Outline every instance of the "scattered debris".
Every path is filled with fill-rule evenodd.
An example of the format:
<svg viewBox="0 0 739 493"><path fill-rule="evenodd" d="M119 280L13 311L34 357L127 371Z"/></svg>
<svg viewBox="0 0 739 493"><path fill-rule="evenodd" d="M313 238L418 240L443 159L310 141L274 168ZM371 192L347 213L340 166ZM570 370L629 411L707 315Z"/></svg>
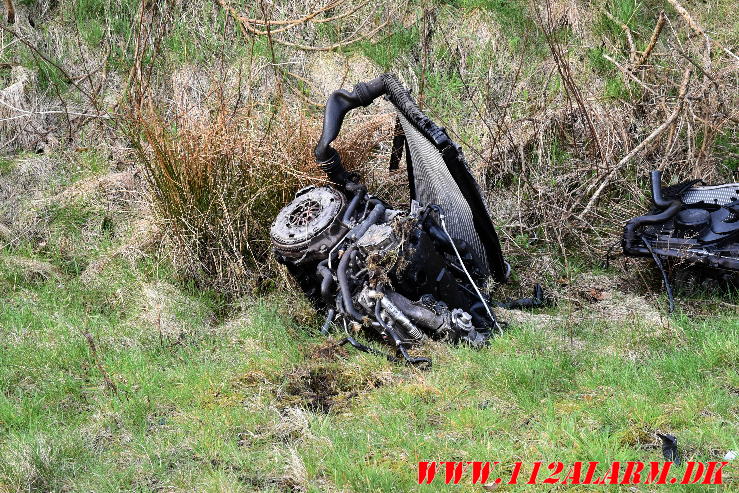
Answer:
<svg viewBox="0 0 739 493"><path fill-rule="evenodd" d="M658 437L662 440L662 449L665 460L672 462L679 466L681 463L681 459L679 455L677 442L677 438L671 434L667 434L657 433Z"/></svg>

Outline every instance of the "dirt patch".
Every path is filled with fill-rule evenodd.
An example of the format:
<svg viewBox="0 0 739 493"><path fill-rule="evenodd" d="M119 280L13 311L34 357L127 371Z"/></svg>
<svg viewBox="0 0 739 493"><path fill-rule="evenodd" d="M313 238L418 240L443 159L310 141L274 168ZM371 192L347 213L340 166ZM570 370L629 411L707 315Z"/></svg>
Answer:
<svg viewBox="0 0 739 493"><path fill-rule="evenodd" d="M346 402L358 394L358 390L336 369L329 366L318 366L306 369L300 368L288 375L286 384L283 391L283 395L278 395L279 401L293 405L301 405L314 412L328 413L336 406Z"/></svg>
<svg viewBox="0 0 739 493"><path fill-rule="evenodd" d="M292 370L283 377L285 382L277 393L277 400L283 408L300 407L314 412L326 414L342 408L351 400L384 385L392 380L392 374L388 372L367 372L362 369L344 363L348 351L334 342L330 341L323 344L312 347L306 351L307 359L300 365Z"/></svg>
<svg viewBox="0 0 739 493"><path fill-rule="evenodd" d="M189 338L202 336L206 330L212 328L215 318L214 314L208 306L195 297L188 296L179 290L176 286L162 282L157 282L143 285L140 297L140 312L136 319L140 323L157 331L162 343L174 345L182 343Z"/></svg>
<svg viewBox="0 0 739 493"><path fill-rule="evenodd" d="M334 361L348 357L350 352L343 346L339 346L335 341L328 340L323 343L310 348L306 353L307 358L311 360L321 360Z"/></svg>

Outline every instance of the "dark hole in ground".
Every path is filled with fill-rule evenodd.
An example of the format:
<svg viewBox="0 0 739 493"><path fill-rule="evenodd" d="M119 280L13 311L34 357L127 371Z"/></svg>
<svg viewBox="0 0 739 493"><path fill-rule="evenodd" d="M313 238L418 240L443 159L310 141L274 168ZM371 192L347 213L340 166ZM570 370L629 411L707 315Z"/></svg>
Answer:
<svg viewBox="0 0 739 493"><path fill-rule="evenodd" d="M305 352L306 360L299 366L286 375L286 382L277 396L278 400L286 407L291 406L302 406L313 412L328 413L361 394L381 386L385 381L379 376L370 376L350 373L341 363L348 354L347 350L330 340L320 345L311 347Z"/></svg>
<svg viewBox="0 0 739 493"><path fill-rule="evenodd" d="M314 412L327 413L337 404L345 401L357 395L357 391L352 391L350 383L346 377L340 373L339 369L326 366L318 366L310 368L299 369L288 376L288 380L284 389L285 395L282 400L286 403L299 404Z"/></svg>

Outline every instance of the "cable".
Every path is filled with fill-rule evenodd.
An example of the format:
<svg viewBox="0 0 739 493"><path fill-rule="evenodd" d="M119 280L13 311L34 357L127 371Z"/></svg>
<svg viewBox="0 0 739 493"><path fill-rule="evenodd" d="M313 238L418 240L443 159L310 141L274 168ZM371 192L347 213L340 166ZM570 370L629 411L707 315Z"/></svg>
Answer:
<svg viewBox="0 0 739 493"><path fill-rule="evenodd" d="M498 323L496 318L480 291L466 267L457 248L453 239L448 231L445 223L443 209L438 205L433 207L438 209L441 225L443 230L449 239L453 249L460 263L461 267L472 285L477 295L481 301L493 323L493 327L498 330L499 333L502 334L502 329Z"/></svg>
<svg viewBox="0 0 739 493"><path fill-rule="evenodd" d="M335 315L335 311L333 308L329 308L327 314L325 321L321 329L321 333L325 336L329 335L330 325L333 320Z"/></svg>
<svg viewBox="0 0 739 493"><path fill-rule="evenodd" d="M667 295L668 299L668 312L673 313L675 308L672 287L669 281L669 278L659 257L654 251L652 246L643 235L639 235L641 239L651 254L654 261L661 273L664 281Z"/></svg>
<svg viewBox="0 0 739 493"><path fill-rule="evenodd" d="M388 361L392 362L396 362L399 360L395 357L384 353L371 347L365 345L359 342L350 335L347 326L345 317L343 321L344 325L344 330L347 336L336 345L342 346L348 343L356 349L366 353L385 357Z"/></svg>

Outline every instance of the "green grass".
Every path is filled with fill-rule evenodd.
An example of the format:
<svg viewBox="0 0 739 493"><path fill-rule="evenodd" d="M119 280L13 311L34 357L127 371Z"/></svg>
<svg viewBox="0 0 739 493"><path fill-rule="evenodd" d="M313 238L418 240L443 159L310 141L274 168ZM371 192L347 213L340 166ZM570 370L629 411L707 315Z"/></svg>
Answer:
<svg viewBox="0 0 739 493"><path fill-rule="evenodd" d="M518 34L525 33L528 27L533 25L532 18L530 14L528 5L525 1L517 0L445 0L440 3L445 3L461 9L471 10L472 9L481 9L492 13L506 33L511 36Z"/></svg>
<svg viewBox="0 0 739 493"><path fill-rule="evenodd" d="M357 44L357 49L374 62L385 71L389 70L398 62L400 57L404 57L409 55L416 50L420 50L420 40L418 26L413 26L407 29L401 25L396 25L392 30L391 34L376 42L368 41L363 41Z"/></svg>
<svg viewBox="0 0 739 493"><path fill-rule="evenodd" d="M739 319L728 311L699 319L677 314L666 329L640 319L567 322L545 328L537 322L518 324L483 350L434 344L423 349L434 357L434 369L421 372L353 351L329 348L311 325L301 327L284 312L295 300L268 298L251 301L224 321L218 315L222 303L217 296L178 284L166 262L149 259L132 265L124 260L112 262L92 284L84 284L74 276L31 282L1 262L0 370L0 486L12 490L150 491L155 489L281 491L296 485L318 492L334 487L352 491L413 491L418 460L500 460L508 471L513 461L662 460L654 431L678 435L684 459L716 460L728 450L737 450L736 394L739 383ZM72 226L84 223L84 217L69 213L63 220ZM97 347L96 361L83 333L90 332ZM98 361L117 389L106 388ZM147 302L152 291L164 294L158 302ZM565 315L567 307L550 313Z"/></svg>
<svg viewBox="0 0 739 493"><path fill-rule="evenodd" d="M513 461L662 461L656 431L676 434L684 460L720 460L728 450L739 450L739 318L726 303L737 303L736 295L680 296L679 312L662 325L640 312L624 317L599 312L599 303L566 302L512 326L482 351L431 343L421 350L434 358L434 368L422 372L329 344L316 333L318 322L302 321L302 299L283 293L226 303L219 295L182 282L171 262L151 254L138 259L113 257L93 278L80 278L87 267L111 254L124 240L106 228L110 214L102 197L87 197L46 207L40 218L48 224L43 238L0 253L0 491L287 491L416 491L416 463L420 460L498 460L508 472ZM534 81L514 93L511 114L527 118L546 73L536 73L547 50L525 1L449 0L440 12L438 28L476 9L494 20L488 27L502 29L503 43L491 43L443 43L437 31L423 85L423 105L473 145L485 145L461 77L478 89L493 65L526 53L522 74ZM91 49L111 45L110 65L125 75L130 67L132 22L140 2L132 0L85 0L58 7ZM186 63L204 65L223 50L220 25L204 33L187 19L210 18L211 3L200 14L188 10L163 40L164 65L174 70ZM341 50L349 54L360 52L383 70L420 71L420 26L397 24L386 35ZM612 0L605 5L634 31L638 50L647 41L661 1ZM603 100L630 100L638 96L597 47L582 47L583 61L604 84ZM94 146L75 155L62 172L65 186L110 170L107 153ZM547 284L591 274L616 277L616 271L599 271L573 257L541 275ZM68 87L56 69L18 47L19 62L38 71L40 90ZM225 58L272 57L265 37L255 37L225 46ZM715 156L730 170L737 171L735 135L728 130L714 139ZM552 255L544 233L516 235L511 241L529 253ZM565 140L554 139L544 148L549 162L566 167L576 149ZM628 49L621 28L594 11L597 35L609 36L621 50ZM317 34L323 39L340 39L341 32L326 23ZM15 157L0 158L0 176L14 172ZM491 98L506 94L506 80L493 80ZM555 95L563 90L556 73L545 90ZM732 6L723 2L708 13L718 18ZM511 261L523 271L530 259L523 253ZM253 4L242 5L241 13L262 16ZM726 471L734 482L723 490L736 490L736 465ZM34 273L27 262L37 262L52 274ZM669 491L703 491L699 488L675 486ZM92 336L98 354L94 355L85 334ZM278 63L291 59L278 48ZM466 484L455 490L481 491ZM665 306L662 296L653 305Z"/></svg>
<svg viewBox="0 0 739 493"><path fill-rule="evenodd" d="M8 174L13 170L14 164L14 159L3 155L0 159L0 176Z"/></svg>
<svg viewBox="0 0 739 493"><path fill-rule="evenodd" d="M716 154L720 157L723 166L735 174L739 169L739 144L736 138L736 131L726 130L716 137L713 144Z"/></svg>

